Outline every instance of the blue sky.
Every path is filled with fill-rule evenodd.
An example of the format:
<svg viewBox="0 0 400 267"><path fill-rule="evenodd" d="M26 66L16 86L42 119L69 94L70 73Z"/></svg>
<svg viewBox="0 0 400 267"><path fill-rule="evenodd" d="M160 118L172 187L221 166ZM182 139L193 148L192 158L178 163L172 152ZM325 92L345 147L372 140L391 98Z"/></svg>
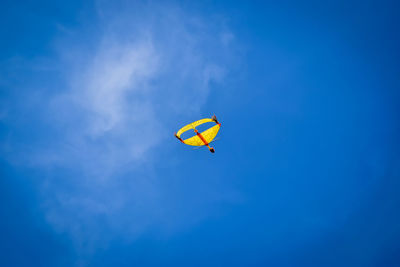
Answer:
<svg viewBox="0 0 400 267"><path fill-rule="evenodd" d="M52 1L2 1L0 11L0 266L400 266L400 182L400 49L398 5L395 1L231 1L68 1L56 4ZM222 126L214 155L206 149L195 150L178 142L172 134L188 122L217 114Z"/></svg>

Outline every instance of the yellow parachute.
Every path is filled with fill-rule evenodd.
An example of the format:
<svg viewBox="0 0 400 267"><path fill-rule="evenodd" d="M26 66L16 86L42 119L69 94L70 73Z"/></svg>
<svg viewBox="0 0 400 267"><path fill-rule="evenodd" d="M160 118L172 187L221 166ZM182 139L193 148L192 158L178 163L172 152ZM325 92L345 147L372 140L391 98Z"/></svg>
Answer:
<svg viewBox="0 0 400 267"><path fill-rule="evenodd" d="M210 152L214 153L215 152L214 148L209 146L209 145L215 137L220 129L221 123L219 123L215 115L211 117L213 118L207 118L196 121L185 126L180 129L175 135L175 137L179 139L182 143L193 146L206 146L209 148ZM214 122L217 124L216 125L200 133L196 128L198 126L208 122ZM181 134L191 129L193 129L196 134L195 136L189 138L184 140L179 136L183 135Z"/></svg>

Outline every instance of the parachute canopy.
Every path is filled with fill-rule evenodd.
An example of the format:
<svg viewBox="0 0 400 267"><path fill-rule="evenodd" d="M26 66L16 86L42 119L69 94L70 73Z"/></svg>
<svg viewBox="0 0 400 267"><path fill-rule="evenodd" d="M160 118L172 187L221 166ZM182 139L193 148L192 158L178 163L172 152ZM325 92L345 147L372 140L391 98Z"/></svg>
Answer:
<svg viewBox="0 0 400 267"><path fill-rule="evenodd" d="M210 150L210 151L214 153L214 149L211 147L209 145L216 136L219 130L221 125L218 121L215 115L211 118L207 118L196 121L189 124L181 128L175 135L182 143L193 146L207 146ZM216 125L202 132L201 133L197 131L196 127L207 122L214 122L217 124ZM182 134L187 131L193 129L196 135L193 136L184 140L181 137Z"/></svg>

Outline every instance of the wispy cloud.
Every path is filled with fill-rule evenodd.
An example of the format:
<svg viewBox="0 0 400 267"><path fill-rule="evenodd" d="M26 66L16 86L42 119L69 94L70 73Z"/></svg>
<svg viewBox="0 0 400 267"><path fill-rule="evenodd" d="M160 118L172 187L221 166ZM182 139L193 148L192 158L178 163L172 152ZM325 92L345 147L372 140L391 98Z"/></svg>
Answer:
<svg viewBox="0 0 400 267"><path fill-rule="evenodd" d="M89 152L100 145L107 145L103 148L106 154L104 166L139 160L144 158L150 149L160 143L163 138L163 122L166 112L172 116L197 113L205 102L209 94L210 82L221 82L227 71L227 56L221 56L233 38L232 34L221 25L216 24L208 25L202 17L193 17L177 7L153 6L146 6L144 13L131 19L128 13L110 16L104 15L108 9L99 4L97 10L104 17L101 25L99 41L94 43L92 51L83 55L79 45L73 47L76 51L71 51L71 47L61 45L59 50L63 58L67 58L72 54L76 56L66 62L71 66L66 72L69 77L69 89L52 100L53 114L62 115L55 118L55 123L76 120L81 123L73 123L73 128L66 131L71 145L78 144L81 151L83 144ZM92 143L94 147L88 147Z"/></svg>
<svg viewBox="0 0 400 267"><path fill-rule="evenodd" d="M173 117L198 114L210 94L210 82L223 82L229 70L230 49L235 38L221 19L196 15L178 7L149 4L142 5L139 12L128 4L118 7L121 12L113 12L114 6L98 1L97 14L90 27L93 32L80 28L69 28L59 25L60 31L55 44L57 55L49 61L55 63L57 90L36 89L37 99L34 105L40 111L37 119L43 121L50 126L50 132L23 153L12 141L7 141L16 155L22 155L23 164L52 170L42 182L43 196L46 201L43 206L48 220L59 231L68 233L83 246L96 243L101 239L108 239L95 227L105 227L113 233L123 230L124 236L134 237L149 225L161 220L163 213L158 206L163 200L160 191L160 185L151 173L153 147L158 149L165 137L166 126ZM69 170L61 175L58 170ZM49 72L42 72L44 78ZM128 181L127 172L131 174Z"/></svg>

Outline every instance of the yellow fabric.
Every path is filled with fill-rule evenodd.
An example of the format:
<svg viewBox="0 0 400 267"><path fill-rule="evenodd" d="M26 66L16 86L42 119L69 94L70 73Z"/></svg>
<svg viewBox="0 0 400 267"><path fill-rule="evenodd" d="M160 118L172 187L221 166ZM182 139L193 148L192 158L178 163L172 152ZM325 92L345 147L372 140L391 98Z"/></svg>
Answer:
<svg viewBox="0 0 400 267"><path fill-rule="evenodd" d="M214 139L218 132L220 128L220 125L216 125L202 132L201 134L205 140L209 143Z"/></svg>
<svg viewBox="0 0 400 267"><path fill-rule="evenodd" d="M192 137L185 140L184 141L185 144L193 146L203 146L204 144L202 140L196 135Z"/></svg>
<svg viewBox="0 0 400 267"><path fill-rule="evenodd" d="M209 143L214 139L218 132L220 128L220 125L218 124L200 133L206 141L208 143ZM192 137L185 140L184 141L185 144L193 146L203 146L204 144L204 142L196 135Z"/></svg>
<svg viewBox="0 0 400 267"><path fill-rule="evenodd" d="M211 122L214 120L207 118L206 119L202 119L189 124L183 127L177 132L177 136L180 137L182 133L183 133L191 129L193 129L199 125L209 122Z"/></svg>

